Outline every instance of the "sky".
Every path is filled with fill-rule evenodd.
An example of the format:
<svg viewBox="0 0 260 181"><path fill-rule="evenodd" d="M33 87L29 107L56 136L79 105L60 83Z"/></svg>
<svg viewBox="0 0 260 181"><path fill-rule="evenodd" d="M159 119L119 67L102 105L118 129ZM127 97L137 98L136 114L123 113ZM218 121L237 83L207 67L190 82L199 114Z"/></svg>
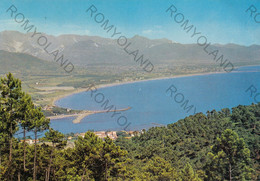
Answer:
<svg viewBox="0 0 260 181"><path fill-rule="evenodd" d="M248 46L254 44L260 44L260 15L256 14L260 12L260 0L0 0L0 31L11 30L15 30L25 33L20 24L16 22L10 11L5 11L13 4L17 9L17 13L22 13L27 20L32 24L36 26L38 31L57 36L63 34L74 34L105 37L110 38L111 34L106 32L94 19L95 14L91 18L90 13L85 11L93 4L97 9L97 13L103 13L105 20L109 20L109 25L113 25L128 38L138 35L153 39L167 38L175 42L188 44L192 43L196 43L196 40L186 33L180 25L174 21L174 16L178 13L183 14L184 20L189 20L189 24L194 25L198 31L207 38L209 42L223 44L233 43ZM173 4L177 9L176 13L170 18L170 12L165 11ZM250 11L245 11L252 5L257 9L250 18ZM256 16L256 22L254 18Z"/></svg>

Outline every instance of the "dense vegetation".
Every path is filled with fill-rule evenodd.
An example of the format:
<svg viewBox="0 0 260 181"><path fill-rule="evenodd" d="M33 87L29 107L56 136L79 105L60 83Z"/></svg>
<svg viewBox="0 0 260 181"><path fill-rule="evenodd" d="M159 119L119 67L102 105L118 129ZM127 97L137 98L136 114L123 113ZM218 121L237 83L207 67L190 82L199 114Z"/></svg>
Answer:
<svg viewBox="0 0 260 181"><path fill-rule="evenodd" d="M185 169L187 164L191 165L196 173L205 180L229 180L229 163L228 158L232 158L234 172L240 171L242 173L233 173L233 180L243 180L243 176L247 180L257 180L257 176L260 172L259 161L260 157L259 153L260 147L260 104L254 105L248 106L240 106L233 108L231 113L229 109L223 109L218 112L214 110L205 115L201 113L187 117L175 123L170 124L166 127L156 127L150 129L139 137L135 137L130 140L119 138L116 142L116 144L127 150L130 158L135 160L136 167L144 168L152 159L159 157L169 163L175 168L179 170ZM242 149L245 155L241 155L237 148ZM251 158L251 162L248 159L238 160L246 156ZM247 174L251 172L251 178ZM246 147L250 149L248 151Z"/></svg>
<svg viewBox="0 0 260 181"><path fill-rule="evenodd" d="M75 147L65 149L66 141L63 134L50 128L49 124L50 120L45 118L40 107L36 107L33 103L30 96L24 93L21 88L21 82L8 73L0 82L0 180L75 180L95 180L99 181L114 180L156 180L165 181L176 180L180 181L221 180L259 180L259 148L260 134L259 130L260 104L248 106L239 106L232 109L232 114L229 109L224 109L218 112L214 110L205 115L201 113L188 117L165 127L158 127L152 128L142 134L127 140L122 134L115 142L108 138L102 140L90 131L86 133L84 138L79 136L75 143ZM33 131L35 136L34 145L29 145L24 141L19 142L15 135L22 130L25 140L27 131ZM37 135L44 130L48 130L41 139L42 143L37 143Z"/></svg>

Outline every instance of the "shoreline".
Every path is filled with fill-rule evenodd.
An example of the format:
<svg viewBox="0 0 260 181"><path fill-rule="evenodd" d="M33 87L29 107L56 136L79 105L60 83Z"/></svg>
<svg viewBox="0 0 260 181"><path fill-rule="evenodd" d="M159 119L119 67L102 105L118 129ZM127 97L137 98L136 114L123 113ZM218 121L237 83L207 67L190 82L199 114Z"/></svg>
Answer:
<svg viewBox="0 0 260 181"><path fill-rule="evenodd" d="M122 85L135 83L142 82L158 80L164 80L169 79L186 77L197 76L201 76L215 74L219 74L224 73L226 72L212 72L210 73L202 73L190 74L176 75L172 77L165 77L148 79L144 80L132 81L123 82L107 84L95 85L96 88L99 89L110 87L118 86ZM102 110L98 111L84 110L82 110L82 112L78 114L70 115L60 115L48 117L48 118L52 118L52 120L69 117L74 117L73 119L73 123L76 124L80 123L82 119L90 115L100 113L100 111L103 112ZM89 90L89 88L81 88L69 93L67 93L53 98L51 105L52 106L58 106L54 103L59 100L63 98Z"/></svg>
<svg viewBox="0 0 260 181"><path fill-rule="evenodd" d="M224 74L228 72L208 72L206 73L198 73L188 74L178 75L167 77L163 77L153 78L142 80L130 81L114 83L106 84L95 85L94 83L95 88L100 89L117 86L128 84L132 84L142 82L158 80L164 80L177 78L188 77L197 76L201 76L217 74ZM103 112L103 110L94 111L88 110L82 110L81 113L72 115L61 115L53 116L54 119L55 120L54 116L55 117L75 117L73 121L74 124L80 123L82 119L92 114ZM89 90L89 88L79 88L72 92L67 93L53 98L51 106L56 106L56 102L61 99L76 94ZM235 67L234 70L238 68L240 67ZM238 72L240 71L234 71L234 73ZM247 67L245 66L239 66L242 67Z"/></svg>
<svg viewBox="0 0 260 181"><path fill-rule="evenodd" d="M223 71L224 72L213 72L201 73L185 74L181 75L177 75L170 77L162 77L147 79L143 80L131 81L115 83L105 84L95 85L95 86L97 89L111 87L121 85L134 83L141 82L157 80L161 80L177 78L187 77L194 76L200 76L216 74L219 74L228 73ZM51 105L52 106L56 106L55 103L57 101L68 96L69 96L86 91L89 89L87 88L79 88L81 89L76 89L75 91L58 96L53 98ZM247 65L243 66L235 66L233 71L232 72L236 69L242 67L260 66L260 65Z"/></svg>
<svg viewBox="0 0 260 181"><path fill-rule="evenodd" d="M96 85L94 86L98 89L101 89L109 87L119 86L122 85L135 83L142 82L158 80L162 80L178 78L187 77L196 76L200 76L216 74L221 74L226 72L211 72L209 73L202 73L190 74L176 75L172 77L162 77L149 79L133 81L121 82L117 83L105 84ZM76 94L89 90L89 88L79 88L81 89L76 89L76 90L70 93L67 93L53 98L51 105L52 106L58 106L54 103L61 99Z"/></svg>

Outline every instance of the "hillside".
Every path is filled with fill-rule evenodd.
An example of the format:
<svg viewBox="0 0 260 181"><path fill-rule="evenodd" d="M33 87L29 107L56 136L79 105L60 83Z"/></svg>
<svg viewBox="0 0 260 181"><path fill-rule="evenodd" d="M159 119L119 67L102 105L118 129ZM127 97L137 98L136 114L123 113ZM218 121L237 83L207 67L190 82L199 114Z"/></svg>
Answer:
<svg viewBox="0 0 260 181"><path fill-rule="evenodd" d="M14 180L94 180L102 181L115 180L121 181L125 180L174 181L198 181L249 180L256 181L260 179L260 158L259 154L260 146L260 104L253 104L249 106L238 106L230 109L223 109L218 112L214 110L208 111L206 115L200 113L187 117L165 127L157 127L144 130L131 138L125 131L118 132L118 139L114 141L108 137L101 139L91 131L77 137L72 147L66 147L68 139L60 132L51 128L50 120L45 118L40 107L35 107L29 95L24 95L19 81L10 72L6 77L2 77L0 83L0 99L1 103L0 110L0 157L1 161L0 168L0 179L5 181ZM34 130L34 140L29 142L25 141L28 135L27 130ZM14 136L23 133L23 142ZM44 137L39 138L43 131L46 131Z"/></svg>
<svg viewBox="0 0 260 181"><path fill-rule="evenodd" d="M207 112L207 116L201 113L187 117L165 127L155 127L150 129L139 137L137 136L129 140L122 137L116 141L117 144L128 151L131 158L135 160L133 163L135 168L145 166L146 160L150 160L159 156L171 163L176 168L184 168L187 163L190 163L197 172L200 170L206 171L207 167L208 157L207 153L211 150L211 148L216 142L218 137L220 137L224 130L231 129L238 133L239 137L244 139L246 144L250 150L250 154L253 161L255 171L253 180L257 180L257 175L259 181L260 169L260 120L260 104L257 105L253 104L249 106L240 106L232 108L232 112L228 109L223 109L218 112L214 110Z"/></svg>
<svg viewBox="0 0 260 181"><path fill-rule="evenodd" d="M105 65L109 66L113 65L118 67L123 66L136 65L136 62L133 61L133 57L128 55L121 46L118 45L117 40L113 39L99 37L95 36L65 35L55 36L44 34L48 39L48 42L52 42L48 51L60 50L73 64L82 66ZM164 65L166 64L170 66L175 65L199 65L199 64L219 66L213 59L213 55L208 55L202 48L196 44L184 44L172 42L171 40L165 39L155 39L153 40L137 35L127 40L132 43L128 50L128 52L139 50L139 56L143 54L145 59L149 59L154 65ZM0 38L2 41L0 44L0 50L12 52L26 53L51 62L52 57L44 51L44 47L39 46L37 43L37 38L31 38L32 33L25 34L15 31L4 31L0 33ZM219 50L219 56L223 54L224 58L227 59L235 65L250 65L260 63L260 45L244 46L233 44L219 45L221 44L213 44L206 50L211 53L215 50Z"/></svg>
<svg viewBox="0 0 260 181"><path fill-rule="evenodd" d="M1 50L0 51L0 74L5 74L9 72L15 72L15 74L26 75L39 75L56 74L56 75L60 74L64 74L62 70L59 66L59 65L52 62L48 62L24 53L12 53Z"/></svg>

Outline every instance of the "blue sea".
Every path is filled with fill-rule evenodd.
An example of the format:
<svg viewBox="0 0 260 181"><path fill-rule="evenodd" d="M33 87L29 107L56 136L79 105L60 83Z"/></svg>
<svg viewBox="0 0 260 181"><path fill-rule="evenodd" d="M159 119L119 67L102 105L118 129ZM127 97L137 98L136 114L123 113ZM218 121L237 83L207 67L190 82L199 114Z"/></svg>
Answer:
<svg viewBox="0 0 260 181"><path fill-rule="evenodd" d="M115 110L131 107L130 110L118 112L109 112L94 114L86 117L78 124L72 124L73 118L67 118L55 120L51 120L51 127L64 133L77 132L84 132L88 130L138 130L145 129L156 126L164 126L199 112L205 113L214 109L218 111L224 108L231 108L240 105L249 105L260 101L260 96L254 97L257 93L260 93L260 66L248 66L239 68L230 73L222 73L184 77L156 80L138 82L103 88L93 91L83 92L66 97L57 101L56 105L62 107L80 110L104 110L105 102L107 107L114 106L111 110ZM251 85L254 92L252 96L250 90L246 91Z"/></svg>

